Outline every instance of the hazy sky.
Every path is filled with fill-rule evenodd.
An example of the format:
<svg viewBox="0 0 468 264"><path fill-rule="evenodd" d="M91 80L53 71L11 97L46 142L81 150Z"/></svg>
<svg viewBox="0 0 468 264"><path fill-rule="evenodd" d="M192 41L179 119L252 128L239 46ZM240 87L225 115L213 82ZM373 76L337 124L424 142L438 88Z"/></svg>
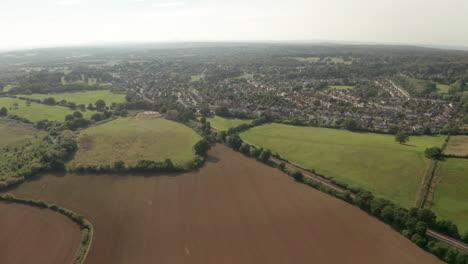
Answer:
<svg viewBox="0 0 468 264"><path fill-rule="evenodd" d="M238 40L335 40L357 41L468 46L468 0L462 0L219 0L0 0L0 49L78 44L89 44L115 42L190 41L217 40L221 41Z"/></svg>

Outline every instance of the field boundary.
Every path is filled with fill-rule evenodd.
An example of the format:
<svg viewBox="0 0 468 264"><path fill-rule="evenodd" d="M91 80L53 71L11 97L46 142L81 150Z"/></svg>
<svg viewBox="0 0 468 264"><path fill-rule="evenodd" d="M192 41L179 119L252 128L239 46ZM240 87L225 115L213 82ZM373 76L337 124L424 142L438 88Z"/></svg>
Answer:
<svg viewBox="0 0 468 264"><path fill-rule="evenodd" d="M283 163L285 169L294 169L295 173L282 169L287 175L292 176L296 180L328 194L332 195L332 196L345 201L351 204L356 205L355 201L361 193L368 193L373 197L372 193L361 189L357 192L349 187L334 183L332 179L328 179L325 175L319 175L312 171L293 164L288 161L274 156L270 156L266 163L281 170L279 164ZM452 237L435 231L429 228L428 227L424 235L433 239L441 241L451 245L460 250L468 252L468 245L463 242ZM246 143L241 139L242 144L248 145L250 149L257 149L257 147ZM442 147L444 150L448 140L448 136ZM302 175L298 178L296 178L295 171ZM215 133L219 131L212 129ZM360 207L364 212L368 212ZM377 217L381 221L386 222ZM226 141L222 143L228 143ZM429 250L423 247L425 250Z"/></svg>
<svg viewBox="0 0 468 264"><path fill-rule="evenodd" d="M94 233L94 228L92 224L87 219L80 215L74 212L67 209L54 204L55 205L49 205L45 202L40 200L33 200L18 198L9 193L0 196L0 201L8 203L15 203L37 207L41 209L46 209L54 211L65 216L78 225L79 225L81 232L81 240L79 248L76 251L74 260L72 264L83 264L85 261L91 247L93 239Z"/></svg>

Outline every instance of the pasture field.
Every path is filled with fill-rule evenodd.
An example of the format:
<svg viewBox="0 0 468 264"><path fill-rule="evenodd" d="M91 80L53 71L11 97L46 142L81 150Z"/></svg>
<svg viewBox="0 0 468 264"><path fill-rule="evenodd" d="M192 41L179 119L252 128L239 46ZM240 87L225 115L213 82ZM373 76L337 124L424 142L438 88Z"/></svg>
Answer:
<svg viewBox="0 0 468 264"><path fill-rule="evenodd" d="M205 264L234 263L253 264L264 263L275 264L312 262L334 264L348 263L375 264L413 263L442 264L436 257L424 251L388 226L356 207L295 181L280 171L260 163L222 145L217 145L209 153L207 164L199 170L190 173L152 176L130 175L44 175L40 179L24 183L12 192L19 197L41 199L49 203L56 203L85 216L94 226L94 237L86 264L117 263L142 263Z"/></svg>
<svg viewBox="0 0 468 264"><path fill-rule="evenodd" d="M344 90L350 89L353 89L354 87L355 86L341 85L332 85L327 88L331 89Z"/></svg>
<svg viewBox="0 0 468 264"><path fill-rule="evenodd" d="M436 213L439 218L453 221L458 227L461 234L468 232L468 159L449 158L444 161L439 163L441 167L440 172L440 181L436 187L434 195L432 210Z"/></svg>
<svg viewBox="0 0 468 264"><path fill-rule="evenodd" d="M451 136L449 142L445 151L446 154L461 156L467 156L468 154L468 136Z"/></svg>
<svg viewBox="0 0 468 264"><path fill-rule="evenodd" d="M2 147L19 143L28 138L30 138L37 134L42 133L31 126L25 125L21 123L16 121L3 118L0 118L0 148Z"/></svg>
<svg viewBox="0 0 468 264"><path fill-rule="evenodd" d="M87 106L89 103L94 104L97 100L101 99L105 101L107 106L109 106L113 103L121 103L125 102L125 94L117 94L113 93L109 90L96 90L94 91L73 92L59 93L41 94L19 95L17 96L22 97L43 100L50 97L54 98L57 102L62 100L66 100L68 102L72 102L78 105L83 104Z"/></svg>
<svg viewBox="0 0 468 264"><path fill-rule="evenodd" d="M226 118L218 116L213 116L215 117L207 118L207 119L210 123L213 128L220 131L227 130L231 128L236 127L243 124L248 124L252 122L252 120L241 119L233 118Z"/></svg>
<svg viewBox="0 0 468 264"><path fill-rule="evenodd" d="M0 246L1 263L43 263L54 264L73 263L77 251L80 245L81 239L81 232L77 224L72 221L65 216L51 210L46 210L26 205L12 203L0 202L0 237Z"/></svg>
<svg viewBox="0 0 468 264"><path fill-rule="evenodd" d="M161 118L159 114L150 114L140 113L135 117L120 118L104 124L83 130L78 138L79 148L74 158L69 164L71 167L82 166L91 166L111 165L116 161L122 160L128 165L133 165L139 160L148 160L163 161L169 157L174 163L182 166L193 159L195 154L192 148L195 143L199 141L201 137L189 128L181 124Z"/></svg>
<svg viewBox="0 0 468 264"><path fill-rule="evenodd" d="M426 168L429 162L425 157L423 153L426 147L442 146L444 138L440 136L412 136L406 146L396 143L392 135L352 132L344 130L310 127L301 127L279 124L268 124L259 127L255 127L240 134L241 138L250 144L268 149L295 164L308 169L315 169L317 173L334 178L355 187L361 187L372 192L376 195L393 201L408 208L413 205Z"/></svg>
<svg viewBox="0 0 468 264"><path fill-rule="evenodd" d="M6 107L9 114L14 114L22 117L34 122L41 120L64 121L66 115L72 114L76 111L70 109L66 107L58 106L53 106L30 102L30 105L28 107L27 101L14 98L4 97L0 99L0 107ZM96 112L87 110L82 113L85 118L89 118ZM18 104L16 108L15 103Z"/></svg>

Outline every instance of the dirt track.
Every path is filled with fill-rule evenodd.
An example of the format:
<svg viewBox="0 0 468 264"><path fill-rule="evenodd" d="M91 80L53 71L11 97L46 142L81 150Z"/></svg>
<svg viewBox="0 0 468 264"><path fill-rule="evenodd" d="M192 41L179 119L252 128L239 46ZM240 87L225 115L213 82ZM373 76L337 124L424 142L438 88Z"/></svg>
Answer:
<svg viewBox="0 0 468 264"><path fill-rule="evenodd" d="M46 176L41 179L21 185L14 193L20 197L40 198L48 202L56 202L87 217L95 226L95 235L87 263L153 263L174 264L183 263L218 264L241 263L245 264L280 263L384 263L443 263L435 257L424 251L384 224L351 205L302 184L297 183L277 170L256 162L219 144L210 153L211 157L204 168L197 172L182 175L153 177L104 175L86 175Z"/></svg>
<svg viewBox="0 0 468 264"><path fill-rule="evenodd" d="M0 202L0 263L5 264L57 264L72 263L76 252L80 244L81 237L81 233L78 226L68 218L58 213L25 205L16 204L12 203Z"/></svg>

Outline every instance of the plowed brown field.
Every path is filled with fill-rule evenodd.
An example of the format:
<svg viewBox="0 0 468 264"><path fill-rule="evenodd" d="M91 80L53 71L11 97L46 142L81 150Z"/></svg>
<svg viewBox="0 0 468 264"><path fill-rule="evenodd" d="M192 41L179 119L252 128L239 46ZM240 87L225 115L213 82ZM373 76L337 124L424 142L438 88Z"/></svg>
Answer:
<svg viewBox="0 0 468 264"><path fill-rule="evenodd" d="M181 263L206 264L236 264L355 263L365 264L442 263L435 257L422 250L386 225L349 204L294 181L279 171L236 153L224 146L219 145L210 151L210 157L205 167L197 172L178 175L146 177L142 176L86 175L45 176L38 180L21 185L14 193L18 196L36 198L62 205L87 217L95 226L95 235L87 263L91 264L146 263L177 264Z"/></svg>
<svg viewBox="0 0 468 264"><path fill-rule="evenodd" d="M0 263L5 264L59 264L70 263L74 260L75 254L80 244L81 234L78 225L66 217L58 213L51 210L40 209L30 206L12 203L0 202Z"/></svg>

